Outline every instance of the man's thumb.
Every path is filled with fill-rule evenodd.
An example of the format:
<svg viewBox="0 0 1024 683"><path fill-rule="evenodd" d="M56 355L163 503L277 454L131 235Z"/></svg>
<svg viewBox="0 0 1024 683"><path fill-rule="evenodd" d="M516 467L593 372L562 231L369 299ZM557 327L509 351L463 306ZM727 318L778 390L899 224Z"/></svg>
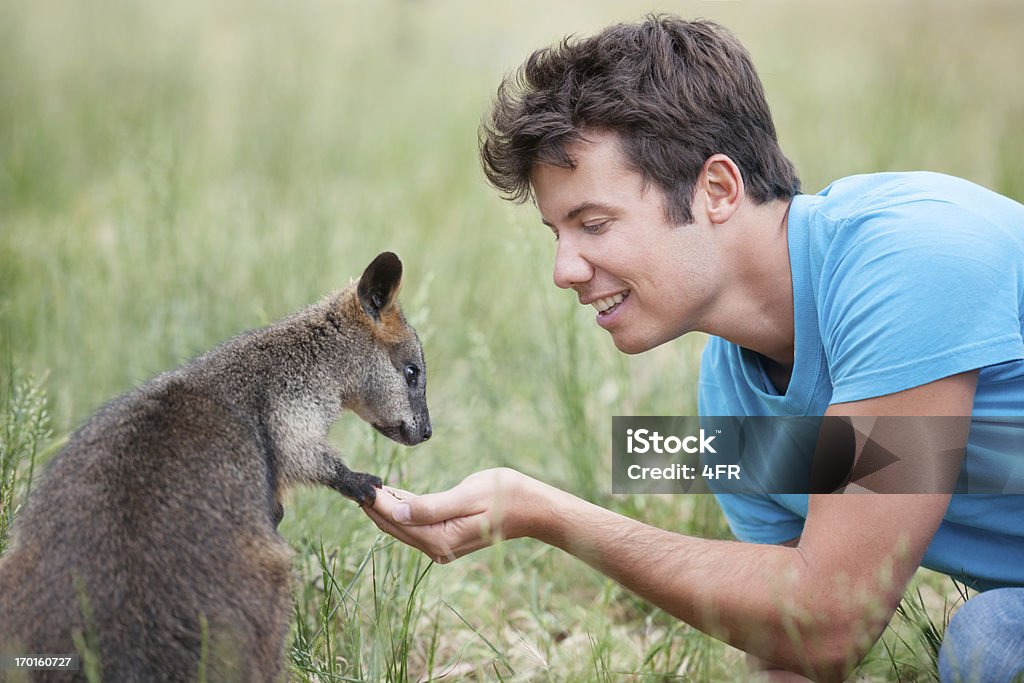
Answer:
<svg viewBox="0 0 1024 683"><path fill-rule="evenodd" d="M465 504L465 496L461 495L457 488L440 493L426 494L404 500L395 505L392 511L392 519L398 524L427 525L441 522L454 518L467 516L480 512L476 505L469 509Z"/></svg>

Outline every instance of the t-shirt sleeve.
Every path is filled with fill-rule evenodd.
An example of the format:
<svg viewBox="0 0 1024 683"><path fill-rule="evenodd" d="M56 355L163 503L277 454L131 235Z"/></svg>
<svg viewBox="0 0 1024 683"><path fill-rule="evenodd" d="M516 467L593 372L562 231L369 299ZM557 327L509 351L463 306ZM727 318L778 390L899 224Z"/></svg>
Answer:
<svg viewBox="0 0 1024 683"><path fill-rule="evenodd" d="M824 258L817 287L820 332L833 384L832 403L854 401L897 392L957 373L1024 357L1018 299L1021 265L1012 261L1018 250L1006 248L999 231L966 210L944 201L926 200L885 208L852 218L840 227Z"/></svg>
<svg viewBox="0 0 1024 683"><path fill-rule="evenodd" d="M714 494L723 512L734 536L741 541L766 544L777 544L789 541L801 535L804 522L802 518L766 496L750 494Z"/></svg>

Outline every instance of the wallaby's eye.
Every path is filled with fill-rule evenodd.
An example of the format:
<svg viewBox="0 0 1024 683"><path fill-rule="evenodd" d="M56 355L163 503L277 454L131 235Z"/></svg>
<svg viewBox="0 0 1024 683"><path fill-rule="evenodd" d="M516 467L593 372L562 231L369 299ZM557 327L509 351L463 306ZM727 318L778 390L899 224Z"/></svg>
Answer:
<svg viewBox="0 0 1024 683"><path fill-rule="evenodd" d="M410 364L405 366L404 373L407 384L411 387L415 387L418 383L420 372L419 368L414 365Z"/></svg>

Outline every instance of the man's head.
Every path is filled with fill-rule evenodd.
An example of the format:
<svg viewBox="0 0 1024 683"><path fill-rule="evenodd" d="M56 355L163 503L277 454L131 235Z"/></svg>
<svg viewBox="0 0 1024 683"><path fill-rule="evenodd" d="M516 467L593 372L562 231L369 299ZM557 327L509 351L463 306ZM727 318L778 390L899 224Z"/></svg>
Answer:
<svg viewBox="0 0 1024 683"><path fill-rule="evenodd" d="M667 217L675 224L691 223L693 188L707 158L721 153L733 160L742 174L747 196L757 203L789 198L799 192L799 180L791 163L781 152L761 84L746 49L724 29L708 21L687 22L675 17L653 16L638 24L612 26L596 36L579 40L567 39L557 46L534 52L517 73L506 78L500 86L489 118L481 125L480 146L483 168L490 182L512 200L522 201L532 196L531 175L537 163L573 169L575 162L567 149L595 129L616 134L628 163L664 194Z"/></svg>

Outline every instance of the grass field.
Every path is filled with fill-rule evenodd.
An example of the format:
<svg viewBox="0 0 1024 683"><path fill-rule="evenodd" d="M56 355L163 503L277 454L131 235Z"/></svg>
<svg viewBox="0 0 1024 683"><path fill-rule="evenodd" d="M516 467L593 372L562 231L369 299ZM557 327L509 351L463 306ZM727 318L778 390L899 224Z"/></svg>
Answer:
<svg viewBox="0 0 1024 683"><path fill-rule="evenodd" d="M683 533L729 537L714 501L703 497L617 497L610 494L610 415L693 413L699 338L686 338L637 357L622 357L574 297L551 286L552 244L533 207L508 205L485 185L476 156L476 127L500 78L538 46L657 10L720 20L749 46L765 83L781 137L809 192L844 174L899 169L929 169L959 175L1024 200L1023 4L1015 2L815 2L587 3L310 0L158 3L121 0L0 0L0 384L11 407L11 385L34 381L47 399L25 399L29 416L46 410L57 442L110 397L244 329L273 320L348 282L379 250L395 249L407 264L402 304L425 344L435 438L410 452L384 440L351 415L342 419L332 437L354 468L379 472L414 492L445 488L485 466L509 465L613 509ZM297 680L420 680L443 674L467 680L733 680L742 671L741 654L669 618L572 558L531 541L513 541L441 567L381 536L355 505L327 491L299 491L291 499L281 530L297 551L296 628L290 654ZM904 611L858 673L865 680L933 680L934 672L921 619L941 630L947 611L959 598L950 580L921 571ZM46 458L52 442L41 428L24 438Z"/></svg>

